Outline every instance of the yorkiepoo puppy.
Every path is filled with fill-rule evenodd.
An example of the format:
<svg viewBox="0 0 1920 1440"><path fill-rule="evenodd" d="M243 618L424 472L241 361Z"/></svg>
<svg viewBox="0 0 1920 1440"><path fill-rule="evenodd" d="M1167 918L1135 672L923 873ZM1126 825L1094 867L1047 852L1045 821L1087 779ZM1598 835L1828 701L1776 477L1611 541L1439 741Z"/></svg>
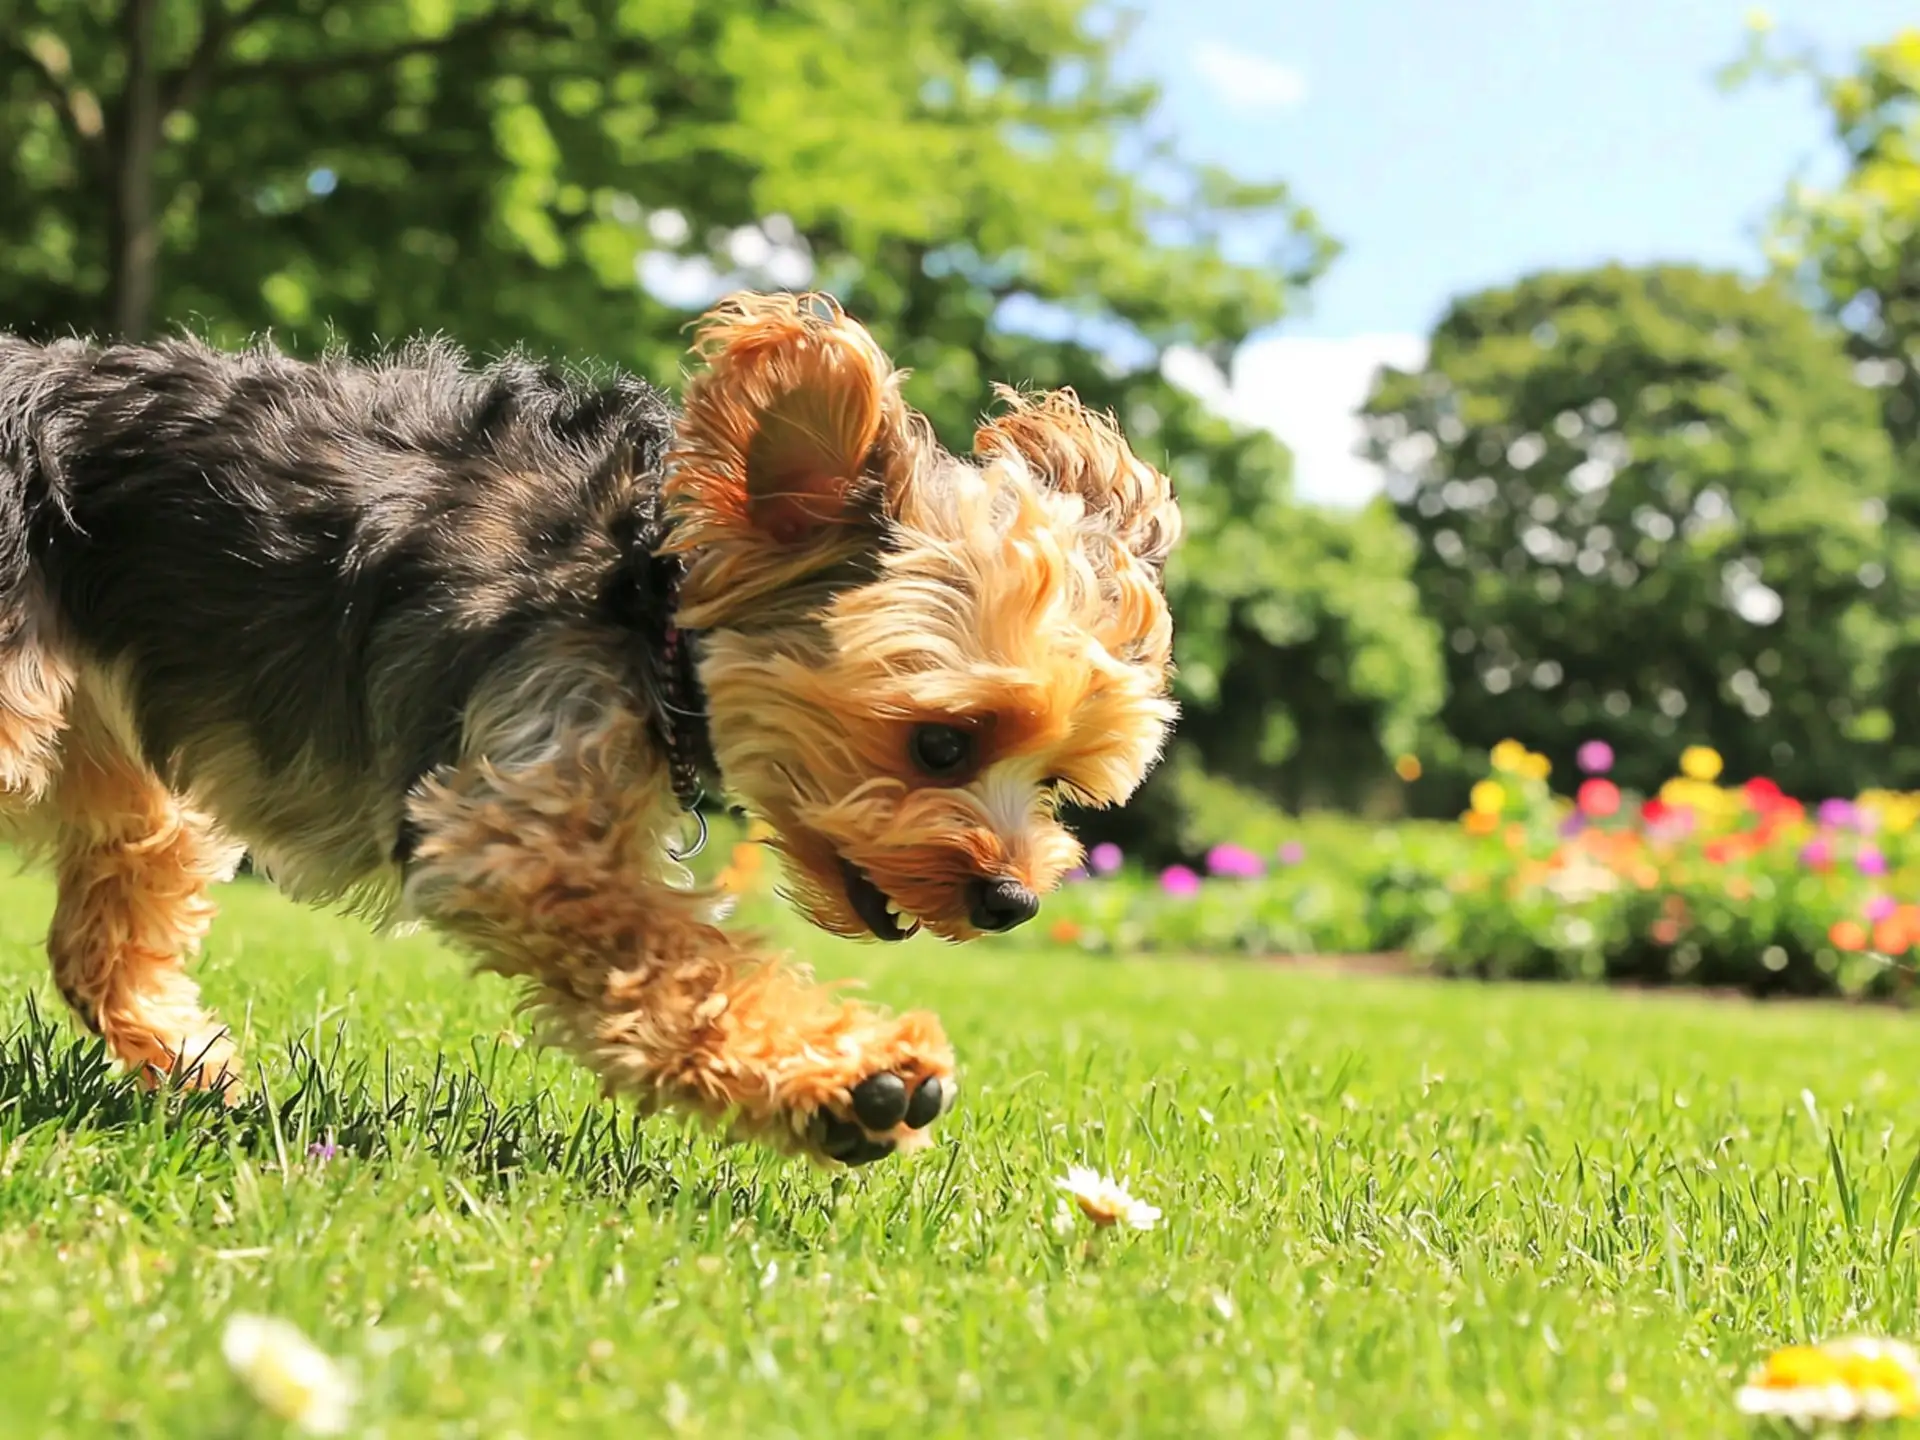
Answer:
<svg viewBox="0 0 1920 1440"><path fill-rule="evenodd" d="M450 347L421 343L379 363L220 353L190 339L135 346L0 339L0 805L13 838L50 858L59 883L48 947L59 992L120 1061L147 1074L229 1086L239 1064L184 968L241 853L292 896L430 924L489 969L523 981L544 1033L644 1109L679 1108L788 1149L851 1165L914 1146L955 1097L952 1049L931 1014L891 1015L846 998L719 922L717 898L694 887L673 851L704 775L770 828L797 906L828 931L897 940L922 927L956 941L1022 924L1080 854L1056 808L1119 803L1142 781L1171 725L1169 618L1160 573L1181 526L1167 480L1070 394L1004 398L964 459L947 454L901 396L900 377L865 329L820 296L736 297L703 321L683 414L638 379L583 385L519 358L474 371Z"/></svg>

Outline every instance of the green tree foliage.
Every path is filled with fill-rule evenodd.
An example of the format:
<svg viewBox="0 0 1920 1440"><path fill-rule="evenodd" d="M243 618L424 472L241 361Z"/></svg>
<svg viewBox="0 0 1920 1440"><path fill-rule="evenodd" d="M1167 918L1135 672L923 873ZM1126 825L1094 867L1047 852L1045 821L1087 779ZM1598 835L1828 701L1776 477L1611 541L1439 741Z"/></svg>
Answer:
<svg viewBox="0 0 1920 1440"><path fill-rule="evenodd" d="M1851 69L1827 72L1812 54L1778 54L1772 36L1757 34L1734 76L1763 72L1813 80L1823 103L1842 168L1831 183L1792 186L1768 243L1781 272L1801 285L1842 326L1861 381L1879 393L1883 420L1899 461L1891 503L1891 590L1904 623L1887 665L1887 693L1892 735L1883 780L1892 784L1920 785L1920 27L1860 51Z"/></svg>
<svg viewBox="0 0 1920 1440"><path fill-rule="evenodd" d="M1156 135L1152 89L1115 79L1119 35L1088 0L790 0L0 0L0 329L142 335L184 324L230 343L265 329L297 350L440 331L485 354L519 343L552 357L617 361L667 383L677 379L690 313L725 287L815 284L838 293L912 374L908 391L952 447L965 449L994 379L1072 388L1122 419L1142 451L1191 491L1193 559L1176 571L1192 733L1205 760L1287 793L1286 773L1372 765L1437 698L1431 650L1406 606L1380 615L1367 597L1404 589L1405 562L1378 516L1350 524L1299 513L1286 497L1284 456L1269 438L1235 433L1161 376L1160 356L1179 343L1223 362L1326 262L1332 248L1286 191L1190 164Z"/></svg>
<svg viewBox="0 0 1920 1440"><path fill-rule="evenodd" d="M1758 37L1747 67L1808 76L1817 84L1844 168L1832 184L1795 184L1781 211L1769 243L1775 259L1794 277L1804 280L1844 328L1865 382L1882 391L1885 423L1902 454L1904 475L1895 506L1908 520L1920 524L1920 27L1861 51L1853 71L1825 74L1810 57L1770 58L1765 37Z"/></svg>
<svg viewBox="0 0 1920 1440"><path fill-rule="evenodd" d="M1891 465L1873 394L1855 384L1839 338L1778 287L1691 268L1612 269L1542 276L1457 301L1438 326L1422 373L1386 372L1368 405L1373 450L1390 471L1390 492L1420 545L1415 575L1427 610L1444 630L1450 687L1443 723L1463 744L1483 749L1509 734L1545 751L1565 775L1582 738L1611 740L1627 782L1656 785L1687 742L1712 742L1736 775L1765 774L1802 793L1846 793L1873 780L1873 743L1886 737L1883 662L1894 635L1886 519ZM1443 785L1432 803L1458 804L1457 790Z"/></svg>

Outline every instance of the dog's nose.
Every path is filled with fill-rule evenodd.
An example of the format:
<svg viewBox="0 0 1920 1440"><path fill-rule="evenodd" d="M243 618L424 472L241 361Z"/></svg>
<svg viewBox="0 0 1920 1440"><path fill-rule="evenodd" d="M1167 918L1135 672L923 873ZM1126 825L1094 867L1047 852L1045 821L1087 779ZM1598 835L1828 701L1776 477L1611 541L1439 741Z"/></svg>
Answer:
<svg viewBox="0 0 1920 1440"><path fill-rule="evenodd" d="M1033 891L1015 881L1000 879L978 878L971 882L969 889L969 919L975 928L985 932L1004 932L1030 920L1039 912L1040 899Z"/></svg>

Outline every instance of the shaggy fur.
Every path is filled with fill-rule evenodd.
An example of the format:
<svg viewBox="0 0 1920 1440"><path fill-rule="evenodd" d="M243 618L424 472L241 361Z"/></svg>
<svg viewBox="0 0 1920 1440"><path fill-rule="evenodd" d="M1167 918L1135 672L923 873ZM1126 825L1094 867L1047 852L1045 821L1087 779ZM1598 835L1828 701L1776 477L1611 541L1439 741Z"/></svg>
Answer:
<svg viewBox="0 0 1920 1440"><path fill-rule="evenodd" d="M693 645L719 779L776 836L798 904L826 929L892 940L920 925L956 941L1027 918L1080 853L1053 813L1062 799L1115 804L1139 784L1170 726L1170 633L1159 569L1180 528L1166 481L1069 395L1009 400L965 461L940 450L872 338L828 301L744 296L707 317L684 415L636 379L581 385L519 358L476 371L447 346L418 345L378 364L220 353L188 340L138 347L0 340L0 803L17 837L52 856L61 891L48 946L62 995L128 1065L231 1087L233 1050L183 969L243 848L290 894L431 923L492 970L520 979L551 1036L642 1107L692 1110L745 1135L849 1164L914 1146L954 1095L952 1050L931 1015L892 1016L844 998L716 920L715 898L691 888L668 847L682 813L670 762L690 718L676 713L669 636Z"/></svg>

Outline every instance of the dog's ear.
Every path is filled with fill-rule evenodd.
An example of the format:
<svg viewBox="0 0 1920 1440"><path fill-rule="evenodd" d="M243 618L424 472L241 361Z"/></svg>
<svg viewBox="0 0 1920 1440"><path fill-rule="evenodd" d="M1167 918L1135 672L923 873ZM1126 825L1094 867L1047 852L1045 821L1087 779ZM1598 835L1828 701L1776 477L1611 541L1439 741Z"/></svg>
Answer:
<svg viewBox="0 0 1920 1440"><path fill-rule="evenodd" d="M694 352L702 367L689 381L684 412L668 462L663 493L674 522L672 549L698 552L694 589L766 590L836 564L870 547L880 530L886 450L908 427L899 376L869 333L827 297L780 294L736 296L708 313L700 323Z"/></svg>
<svg viewBox="0 0 1920 1440"><path fill-rule="evenodd" d="M1106 417L1086 409L1070 389L1028 397L1001 385L995 390L1007 409L983 423L974 436L975 456L983 462L1012 459L1024 465L1040 485L1080 496L1089 514L1109 525L1117 543L1157 575L1182 533L1182 520L1167 477L1135 456L1115 425Z"/></svg>

